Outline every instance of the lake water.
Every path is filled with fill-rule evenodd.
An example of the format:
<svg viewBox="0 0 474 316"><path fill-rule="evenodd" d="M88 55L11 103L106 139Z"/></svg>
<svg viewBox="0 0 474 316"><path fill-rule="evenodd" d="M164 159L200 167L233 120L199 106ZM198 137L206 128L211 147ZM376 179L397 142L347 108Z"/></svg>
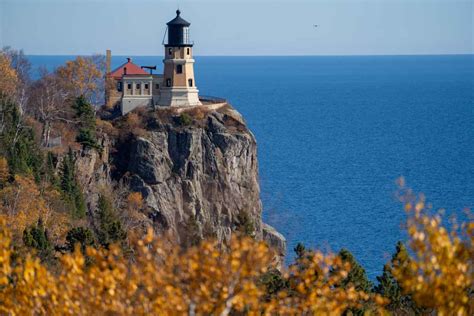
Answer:
<svg viewBox="0 0 474 316"><path fill-rule="evenodd" d="M445 208L448 214L462 214L462 209L474 207L474 55L458 56L256 57L196 57L196 83L202 94L227 98L234 107L243 114L258 143L261 187L265 221L274 226L287 238L289 261L293 256L293 248L299 241L312 248L317 247L336 251L343 247L348 248L364 266L372 279L382 271L383 265L389 258L398 240L404 240L405 236L400 227L406 216L401 206L394 198L395 180L401 176L405 177L409 186L425 194L435 208ZM44 65L51 69L70 58L62 56L30 56L34 66ZM133 60L140 65L157 65L162 72L162 57L137 57ZM114 67L126 60L122 57L113 57Z"/></svg>

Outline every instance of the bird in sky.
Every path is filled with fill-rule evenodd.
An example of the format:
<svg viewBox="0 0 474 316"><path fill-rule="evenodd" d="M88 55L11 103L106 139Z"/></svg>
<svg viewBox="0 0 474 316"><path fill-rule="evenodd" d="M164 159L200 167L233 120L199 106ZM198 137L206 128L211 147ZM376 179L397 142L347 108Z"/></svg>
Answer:
<svg viewBox="0 0 474 316"><path fill-rule="evenodd" d="M314 27L319 27L319 25L315 24L314 23Z"/></svg>

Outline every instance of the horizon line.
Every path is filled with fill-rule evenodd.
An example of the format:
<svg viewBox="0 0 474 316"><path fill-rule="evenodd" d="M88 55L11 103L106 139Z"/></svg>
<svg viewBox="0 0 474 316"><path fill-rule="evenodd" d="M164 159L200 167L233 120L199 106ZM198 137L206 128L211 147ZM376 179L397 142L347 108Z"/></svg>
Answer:
<svg viewBox="0 0 474 316"><path fill-rule="evenodd" d="M241 55L195 55L195 57L374 57L381 56L379 57L388 56L386 57L395 56L474 56L474 52L467 53L413 53L391 54L305 54L283 55ZM73 56L83 56L106 55L99 53L92 53L90 54L25 54L25 56L62 56L66 57ZM129 56L134 57L164 57L164 55L141 55L129 54L125 55L121 54L112 54L112 57L116 56L121 57L125 57Z"/></svg>

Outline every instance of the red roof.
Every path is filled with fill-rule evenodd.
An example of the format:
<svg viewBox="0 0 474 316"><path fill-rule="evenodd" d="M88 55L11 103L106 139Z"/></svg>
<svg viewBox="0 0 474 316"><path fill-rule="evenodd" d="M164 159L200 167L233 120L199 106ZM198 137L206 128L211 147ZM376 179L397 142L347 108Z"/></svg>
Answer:
<svg viewBox="0 0 474 316"><path fill-rule="evenodd" d="M115 79L121 79L124 74L129 75L149 75L149 73L148 73L139 66L133 63L131 58L127 58L127 62L123 64L114 70L110 72L109 76L113 77Z"/></svg>

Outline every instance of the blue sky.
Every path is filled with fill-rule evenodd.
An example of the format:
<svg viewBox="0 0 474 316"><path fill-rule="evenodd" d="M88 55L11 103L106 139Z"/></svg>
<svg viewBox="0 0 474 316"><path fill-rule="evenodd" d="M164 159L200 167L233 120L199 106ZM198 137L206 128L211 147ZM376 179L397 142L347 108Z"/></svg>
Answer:
<svg viewBox="0 0 474 316"><path fill-rule="evenodd" d="M103 53L108 47L117 55L163 55L161 43L165 29L165 23L173 18L178 4L184 18L191 22L191 34L197 55L367 55L390 54L451 54L474 53L473 0L328 0L324 1L232 0L204 1L196 0L101 0L0 0L0 46L10 46L23 49L28 54L82 54Z"/></svg>

